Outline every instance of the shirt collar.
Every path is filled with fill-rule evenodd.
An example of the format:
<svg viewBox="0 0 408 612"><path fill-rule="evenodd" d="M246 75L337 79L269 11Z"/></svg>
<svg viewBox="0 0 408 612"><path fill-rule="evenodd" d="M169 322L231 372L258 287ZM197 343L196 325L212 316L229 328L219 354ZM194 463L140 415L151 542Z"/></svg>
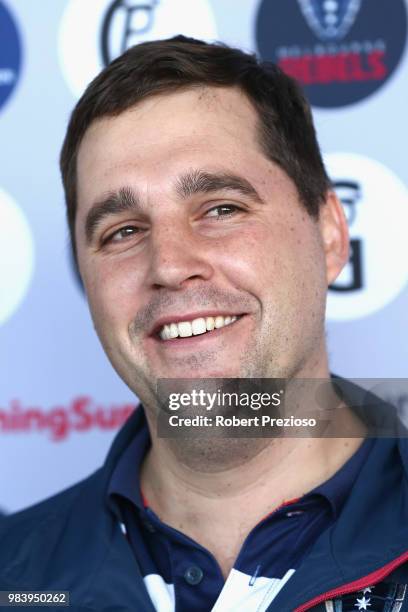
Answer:
<svg viewBox="0 0 408 612"><path fill-rule="evenodd" d="M140 487L140 470L142 462L151 444L149 431L143 406L140 404L136 410L136 419L138 420L136 429L137 433L120 457L112 473L107 492L109 500L113 504L113 508L116 509L115 498L118 495L127 499L137 506L139 509L143 509L144 505Z"/></svg>
<svg viewBox="0 0 408 612"><path fill-rule="evenodd" d="M329 503L333 514L336 519L339 515L342 508L347 499L360 471L366 460L374 444L374 439L366 438L359 448L333 476L307 494L305 498L314 495L318 495L324 497Z"/></svg>
<svg viewBox="0 0 408 612"><path fill-rule="evenodd" d="M136 417L138 421L136 429L136 435L120 457L112 473L107 492L110 501L116 511L117 507L115 502L116 496L124 497L141 510L145 507L140 486L140 470L142 462L151 444L149 432L143 406L141 404L137 409ZM295 502L300 503L316 496L322 497L329 502L334 518L338 516L363 465L374 443L373 439L368 438L340 469L329 479Z"/></svg>

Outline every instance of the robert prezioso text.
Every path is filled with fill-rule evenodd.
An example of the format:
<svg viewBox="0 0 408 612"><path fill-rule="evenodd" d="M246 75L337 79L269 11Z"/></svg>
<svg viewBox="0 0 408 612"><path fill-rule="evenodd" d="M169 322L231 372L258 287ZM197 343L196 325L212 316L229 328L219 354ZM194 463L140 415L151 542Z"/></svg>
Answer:
<svg viewBox="0 0 408 612"><path fill-rule="evenodd" d="M318 424L315 418L300 418L292 416L285 418L274 418L268 415L264 415L249 417L241 417L234 415L231 417L227 417L220 415L215 416L201 415L197 415L193 417L183 417L175 414L169 416L168 422L171 427L264 427L268 426L273 427L314 427Z"/></svg>

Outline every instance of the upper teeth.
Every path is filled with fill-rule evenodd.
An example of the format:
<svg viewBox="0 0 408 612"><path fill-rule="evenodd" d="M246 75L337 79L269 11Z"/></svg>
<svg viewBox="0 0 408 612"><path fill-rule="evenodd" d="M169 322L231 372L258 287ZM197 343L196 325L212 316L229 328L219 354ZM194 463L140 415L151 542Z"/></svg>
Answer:
<svg viewBox="0 0 408 612"><path fill-rule="evenodd" d="M164 325L160 332L160 339L165 340L181 337L189 337L193 335L197 335L223 327L232 323L237 320L237 316L217 316L215 317L198 318L191 321L185 321L177 323L172 323Z"/></svg>

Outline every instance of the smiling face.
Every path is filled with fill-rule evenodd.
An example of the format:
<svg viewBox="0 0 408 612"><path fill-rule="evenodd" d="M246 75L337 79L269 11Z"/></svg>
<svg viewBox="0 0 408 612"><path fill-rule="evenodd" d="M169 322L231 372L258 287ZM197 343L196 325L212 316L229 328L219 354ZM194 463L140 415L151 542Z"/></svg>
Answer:
<svg viewBox="0 0 408 612"><path fill-rule="evenodd" d="M337 204L331 195L319 222L312 219L301 204L294 184L278 166L266 158L257 140L257 114L243 93L231 88L195 88L186 91L149 98L117 117L100 119L91 124L81 144L78 157L78 204L76 235L79 264L97 333L116 371L144 402L148 402L159 378L327 376L327 362L324 338L324 317L327 283L335 279L346 257L345 247L337 247L345 228Z"/></svg>

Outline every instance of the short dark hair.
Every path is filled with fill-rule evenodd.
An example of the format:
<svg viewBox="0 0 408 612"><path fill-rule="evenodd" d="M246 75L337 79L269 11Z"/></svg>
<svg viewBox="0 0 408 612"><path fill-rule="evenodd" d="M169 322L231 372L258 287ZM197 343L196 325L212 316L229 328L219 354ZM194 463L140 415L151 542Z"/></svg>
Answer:
<svg viewBox="0 0 408 612"><path fill-rule="evenodd" d="M67 217L74 256L76 260L76 247L74 230L77 206L76 171L78 149L85 133L92 122L98 118L116 116L150 96L168 93L197 86L224 86L237 87L244 92L258 114L259 122L259 142L267 158L278 164L295 183L301 201L310 215L317 219L319 215L319 208L330 186L316 138L310 107L296 82L271 62L261 62L253 55L220 43L212 44L180 35L169 39L146 42L133 46L107 66L89 85L73 110L61 152L60 164L67 208Z"/></svg>

